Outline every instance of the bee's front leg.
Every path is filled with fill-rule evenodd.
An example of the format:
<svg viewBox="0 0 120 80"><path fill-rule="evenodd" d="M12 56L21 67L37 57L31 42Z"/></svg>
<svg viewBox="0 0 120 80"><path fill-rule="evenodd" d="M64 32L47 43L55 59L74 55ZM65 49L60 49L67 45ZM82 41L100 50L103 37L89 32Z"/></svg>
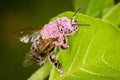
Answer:
<svg viewBox="0 0 120 80"><path fill-rule="evenodd" d="M63 75L63 71L59 62L53 54L49 54L49 56L48 57L51 63L52 64L57 68L60 74L61 77Z"/></svg>

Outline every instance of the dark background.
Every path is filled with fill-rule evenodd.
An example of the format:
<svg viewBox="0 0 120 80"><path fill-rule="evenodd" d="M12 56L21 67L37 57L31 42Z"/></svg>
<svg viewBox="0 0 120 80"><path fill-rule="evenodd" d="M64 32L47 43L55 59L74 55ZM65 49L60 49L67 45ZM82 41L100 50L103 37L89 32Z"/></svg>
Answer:
<svg viewBox="0 0 120 80"><path fill-rule="evenodd" d="M2 0L4 1L0 1L0 78L1 78L0 80L26 80L32 73L36 71L40 66L36 65L33 65L29 67L25 68L24 68L22 64L24 59L25 53L29 51L30 45L31 44L25 44L20 42L20 41L13 37L13 33L19 30L27 27L38 26L42 26L50 20L50 18L51 18L57 15L62 12L69 10L69 11L73 11L72 5L72 1L70 0L33 0Z"/></svg>
<svg viewBox="0 0 120 80"><path fill-rule="evenodd" d="M31 74L37 70L40 66L36 65L33 65L27 68L24 68L22 64L24 59L25 53L29 51L30 45L31 44L26 44L22 43L18 40L13 37L13 33L19 30L27 27L36 26L42 26L47 23L48 23L49 19L57 15L62 12L67 11L74 11L73 6L73 1L71 0L2 0L0 2L0 78L1 78L0 80L26 80ZM120 0L116 0L117 3Z"/></svg>

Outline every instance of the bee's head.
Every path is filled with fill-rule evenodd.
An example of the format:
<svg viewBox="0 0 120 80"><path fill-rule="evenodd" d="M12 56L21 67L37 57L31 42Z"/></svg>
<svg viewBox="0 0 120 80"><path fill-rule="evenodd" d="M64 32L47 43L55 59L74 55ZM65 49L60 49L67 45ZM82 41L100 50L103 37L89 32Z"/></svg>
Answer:
<svg viewBox="0 0 120 80"><path fill-rule="evenodd" d="M70 21L72 20L66 17L60 17L62 18L58 18L57 21L59 25L59 30L63 33L67 35L68 35L76 31L77 30L77 26L75 21L74 20Z"/></svg>
<svg viewBox="0 0 120 80"><path fill-rule="evenodd" d="M76 15L80 10L80 7L73 15L70 21L69 23L68 21L69 26L66 27L66 29L65 33L68 34L74 33L74 32L78 30L78 26L91 26L88 24L81 24L77 23L77 20L74 20L74 19Z"/></svg>
<svg viewBox="0 0 120 80"><path fill-rule="evenodd" d="M59 29L59 31L67 35L70 35L74 33L78 28L78 26L88 26L88 24L78 24L77 21L74 20L74 18L79 11L81 9L79 8L73 15L71 19L70 19L66 17L57 18L55 21L55 24L56 22Z"/></svg>

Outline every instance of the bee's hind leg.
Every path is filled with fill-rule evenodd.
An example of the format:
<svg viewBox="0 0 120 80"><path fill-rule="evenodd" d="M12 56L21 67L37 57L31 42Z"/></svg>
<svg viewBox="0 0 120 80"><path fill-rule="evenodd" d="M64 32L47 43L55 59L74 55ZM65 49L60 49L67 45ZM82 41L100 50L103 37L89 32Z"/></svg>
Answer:
<svg viewBox="0 0 120 80"><path fill-rule="evenodd" d="M57 68L60 74L61 77L63 75L63 71L59 62L53 54L51 54L53 53L49 54L48 59L49 57L50 62Z"/></svg>

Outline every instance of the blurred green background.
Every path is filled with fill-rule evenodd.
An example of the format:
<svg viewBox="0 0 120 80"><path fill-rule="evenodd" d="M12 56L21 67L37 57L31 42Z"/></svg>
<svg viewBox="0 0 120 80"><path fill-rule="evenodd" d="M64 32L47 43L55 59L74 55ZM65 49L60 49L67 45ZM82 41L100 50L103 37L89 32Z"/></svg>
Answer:
<svg viewBox="0 0 120 80"><path fill-rule="evenodd" d="M29 76L30 78L31 74L35 72L40 66L36 65L33 65L27 68L24 68L22 64L24 59L25 53L29 51L30 45L31 44L26 44L22 43L18 40L14 38L12 34L17 31L24 28L35 26L42 26L47 23L50 19L58 14L63 12L66 11L74 11L73 6L73 0L2 0L0 2L0 64L0 80L26 80ZM117 3L120 0L116 0Z"/></svg>
<svg viewBox="0 0 120 80"><path fill-rule="evenodd" d="M20 42L20 41L13 37L13 33L24 28L35 26L42 26L46 23L53 17L60 13L68 10L73 11L72 4L72 0L2 0L4 1L0 1L0 21L1 19L0 28L0 65L0 80L25 80L29 77L30 77L32 73L33 73L41 66L35 65L33 65L29 67L25 68L24 68L22 64L24 59L25 53L29 51L30 45L31 44L25 44Z"/></svg>

